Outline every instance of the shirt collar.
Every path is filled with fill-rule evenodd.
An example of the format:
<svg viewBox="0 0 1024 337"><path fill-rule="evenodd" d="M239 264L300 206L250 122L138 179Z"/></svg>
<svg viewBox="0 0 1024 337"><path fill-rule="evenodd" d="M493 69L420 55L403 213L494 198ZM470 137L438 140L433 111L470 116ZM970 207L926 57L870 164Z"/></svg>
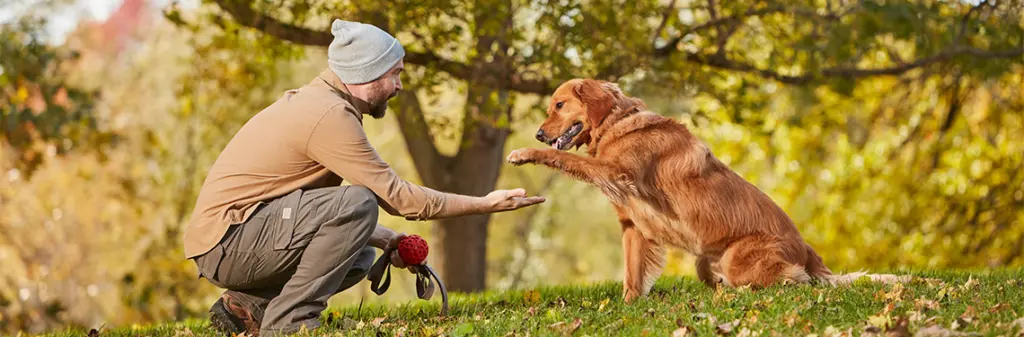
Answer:
<svg viewBox="0 0 1024 337"><path fill-rule="evenodd" d="M322 85L331 90L343 99L347 101L355 107L357 111L356 116L360 123L362 122L362 115L370 112L370 108L369 103L359 98L352 95L344 84L330 68L323 70L314 81L313 85Z"/></svg>

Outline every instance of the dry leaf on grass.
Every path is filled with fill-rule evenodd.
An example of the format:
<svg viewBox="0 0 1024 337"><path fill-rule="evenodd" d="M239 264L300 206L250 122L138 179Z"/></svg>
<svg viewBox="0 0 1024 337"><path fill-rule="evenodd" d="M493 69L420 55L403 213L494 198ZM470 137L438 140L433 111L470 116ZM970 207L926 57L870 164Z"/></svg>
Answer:
<svg viewBox="0 0 1024 337"><path fill-rule="evenodd" d="M895 324L894 326L887 326L885 334L886 337L907 337L911 336L908 326L909 326L909 321L905 318L900 318Z"/></svg>
<svg viewBox="0 0 1024 337"><path fill-rule="evenodd" d="M380 327L380 326L384 320L385 322L386 318L384 317L380 317L376 318L371 321L371 325L376 328L376 327Z"/></svg>
<svg viewBox="0 0 1024 337"><path fill-rule="evenodd" d="M936 325L932 325L921 329L913 336L918 337L946 337L957 336L952 331L945 329L940 326Z"/></svg>

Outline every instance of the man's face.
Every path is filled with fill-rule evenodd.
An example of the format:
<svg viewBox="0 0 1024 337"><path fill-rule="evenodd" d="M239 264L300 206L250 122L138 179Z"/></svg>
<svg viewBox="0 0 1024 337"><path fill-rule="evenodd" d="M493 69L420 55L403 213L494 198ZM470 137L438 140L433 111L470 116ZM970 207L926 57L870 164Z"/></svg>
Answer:
<svg viewBox="0 0 1024 337"><path fill-rule="evenodd" d="M400 60L397 64L381 77L370 83L367 101L371 107L370 115L374 118L379 119L385 116L388 101L397 95L400 90L402 90L401 74L404 69L404 62Z"/></svg>

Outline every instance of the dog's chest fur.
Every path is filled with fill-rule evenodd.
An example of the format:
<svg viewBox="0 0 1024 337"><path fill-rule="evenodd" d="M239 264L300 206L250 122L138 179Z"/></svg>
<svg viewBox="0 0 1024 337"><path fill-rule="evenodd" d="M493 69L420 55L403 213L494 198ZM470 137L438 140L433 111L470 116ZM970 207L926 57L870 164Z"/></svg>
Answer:
<svg viewBox="0 0 1024 337"><path fill-rule="evenodd" d="M666 212L660 211L653 205L639 197L631 196L622 207L633 222L638 231L647 239L665 245L677 247L693 254L700 255L701 251L701 244L699 239L690 224L686 221L669 216Z"/></svg>
<svg viewBox="0 0 1024 337"><path fill-rule="evenodd" d="M660 181L645 185L638 182L625 179L617 179L613 181L598 182L598 186L614 205L631 220L638 231L647 239L663 245L676 247L700 256L703 252L700 237L693 226L683 214L683 210L671 205L670 191L662 190ZM614 156L610 160L616 161L624 167L628 167L635 175L639 172L650 172L649 168L658 165L666 165L695 167L700 160L689 159L694 156L698 157L706 151L701 144L693 142L688 145L698 147L691 151L681 152L687 154L672 161L654 162L621 155L624 151L635 150L618 148L615 144L625 135L636 130L652 128L659 124L665 124L667 119L645 111L620 119L617 124L606 129L604 139L609 146L601 150L598 156ZM673 143L653 145L656 147L643 151L654 152L658 146L680 146ZM680 149L676 147L671 150L678 153ZM666 201L661 203L651 202L656 200Z"/></svg>

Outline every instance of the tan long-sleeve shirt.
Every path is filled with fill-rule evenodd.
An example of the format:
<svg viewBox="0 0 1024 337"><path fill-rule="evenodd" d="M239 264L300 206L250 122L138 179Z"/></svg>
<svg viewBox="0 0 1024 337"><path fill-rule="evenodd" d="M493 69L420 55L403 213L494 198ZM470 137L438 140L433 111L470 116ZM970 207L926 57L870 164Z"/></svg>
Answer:
<svg viewBox="0 0 1024 337"><path fill-rule="evenodd" d="M258 113L245 124L223 150L211 168L200 192L190 221L184 232L184 248L187 259L202 255L217 244L231 225L243 223L253 212L259 203L282 196L298 189L308 189L340 185L343 179L354 185L367 187L375 193L382 208L390 214L413 220L425 220L487 211L481 198L444 193L410 183L400 178L372 147L362 127L362 115L369 110L365 102L351 96L332 70L326 69L307 85L287 92L273 104Z"/></svg>

